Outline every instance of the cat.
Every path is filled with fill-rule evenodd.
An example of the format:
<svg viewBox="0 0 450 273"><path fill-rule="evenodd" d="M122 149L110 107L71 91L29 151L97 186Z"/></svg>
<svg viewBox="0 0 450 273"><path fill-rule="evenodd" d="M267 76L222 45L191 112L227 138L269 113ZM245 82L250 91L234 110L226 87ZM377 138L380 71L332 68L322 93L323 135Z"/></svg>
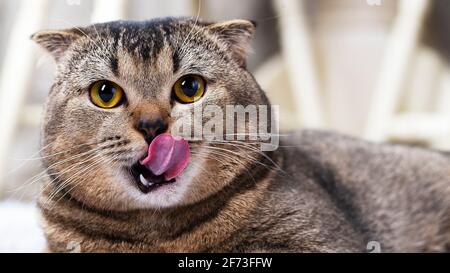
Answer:
<svg viewBox="0 0 450 273"><path fill-rule="evenodd" d="M368 252L374 244L383 252L444 252L450 250L450 156L442 152L391 144L377 144L325 131L304 130L280 137L279 148L272 151L260 151L249 138L242 141L188 140L190 155L177 156L188 165L176 169L176 178L168 180L142 164L142 160L160 146L184 141L170 136L175 116L190 116L195 107L210 105L270 105L268 99L246 67L246 56L257 24L246 20L234 20L216 23L188 18L163 18L140 22L119 21L63 30L37 32L31 38L52 55L57 65L57 73L46 103L42 128L42 160L47 174L38 203L50 252L65 252L75 244L81 252ZM250 121L244 129L238 127L236 132L241 133L256 125Z"/></svg>

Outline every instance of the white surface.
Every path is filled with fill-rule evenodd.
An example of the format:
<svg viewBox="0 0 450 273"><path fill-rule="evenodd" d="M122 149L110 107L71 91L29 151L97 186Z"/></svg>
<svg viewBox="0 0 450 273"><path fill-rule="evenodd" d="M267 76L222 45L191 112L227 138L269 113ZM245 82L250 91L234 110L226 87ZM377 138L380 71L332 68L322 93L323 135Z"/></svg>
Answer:
<svg viewBox="0 0 450 273"><path fill-rule="evenodd" d="M92 23L98 23L111 21L124 19L126 12L125 12L127 4L125 0L97 0L94 2L94 6L92 18Z"/></svg>
<svg viewBox="0 0 450 273"><path fill-rule="evenodd" d="M0 252L42 252L45 248L45 239L42 231L39 225L38 215L38 211L34 204L28 204L16 202L2 201L4 202L0 202Z"/></svg>

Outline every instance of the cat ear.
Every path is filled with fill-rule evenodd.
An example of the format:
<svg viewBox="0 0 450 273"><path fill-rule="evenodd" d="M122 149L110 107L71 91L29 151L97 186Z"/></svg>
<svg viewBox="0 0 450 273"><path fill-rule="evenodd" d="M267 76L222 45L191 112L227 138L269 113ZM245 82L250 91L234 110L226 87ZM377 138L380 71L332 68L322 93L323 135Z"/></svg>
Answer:
<svg viewBox="0 0 450 273"><path fill-rule="evenodd" d="M218 39L224 41L229 47L234 59L242 66L245 66L246 55L250 47L250 43L256 29L256 23L251 21L245 20L233 20L217 23L212 24L208 26L209 30L215 34L217 34Z"/></svg>
<svg viewBox="0 0 450 273"><path fill-rule="evenodd" d="M30 37L34 41L49 52L57 62L60 58L73 42L79 38L83 35L83 31L76 29L71 29L67 30L53 30L37 32Z"/></svg>

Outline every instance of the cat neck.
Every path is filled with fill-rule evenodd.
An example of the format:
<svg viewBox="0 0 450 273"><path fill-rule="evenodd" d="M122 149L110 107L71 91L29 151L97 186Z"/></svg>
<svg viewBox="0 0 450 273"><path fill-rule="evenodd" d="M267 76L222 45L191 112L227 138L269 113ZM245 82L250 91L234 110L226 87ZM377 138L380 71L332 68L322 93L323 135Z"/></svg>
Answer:
<svg viewBox="0 0 450 273"><path fill-rule="evenodd" d="M122 212L114 211L105 211L90 207L78 201L66 192L60 192L62 198L56 197L44 206L44 202L39 202L44 220L44 226L51 251L68 251L67 245L79 242L81 251L120 251L171 252L226 251L230 251L233 247L233 238L237 230L241 230L253 223L258 211L259 202L264 199L269 184L278 173L275 169L267 168L265 164L255 164L250 169L252 173L243 173L235 177L235 181L216 194L195 204L179 207L155 210L151 209ZM261 158L262 162L271 160L280 167L282 163L282 154L273 152L268 154L268 158ZM47 200L52 184L41 196L41 200Z"/></svg>

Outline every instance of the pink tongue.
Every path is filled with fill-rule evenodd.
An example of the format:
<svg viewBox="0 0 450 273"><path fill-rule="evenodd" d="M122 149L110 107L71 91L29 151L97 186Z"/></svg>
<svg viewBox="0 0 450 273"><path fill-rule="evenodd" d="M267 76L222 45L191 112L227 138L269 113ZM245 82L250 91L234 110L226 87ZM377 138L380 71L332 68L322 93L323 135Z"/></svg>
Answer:
<svg viewBox="0 0 450 273"><path fill-rule="evenodd" d="M157 176L164 174L165 180L170 180L178 176L186 167L189 161L190 155L189 146L188 142L181 137L173 137L169 132L158 136L152 141L149 147L148 156L140 162L143 165L150 170Z"/></svg>

